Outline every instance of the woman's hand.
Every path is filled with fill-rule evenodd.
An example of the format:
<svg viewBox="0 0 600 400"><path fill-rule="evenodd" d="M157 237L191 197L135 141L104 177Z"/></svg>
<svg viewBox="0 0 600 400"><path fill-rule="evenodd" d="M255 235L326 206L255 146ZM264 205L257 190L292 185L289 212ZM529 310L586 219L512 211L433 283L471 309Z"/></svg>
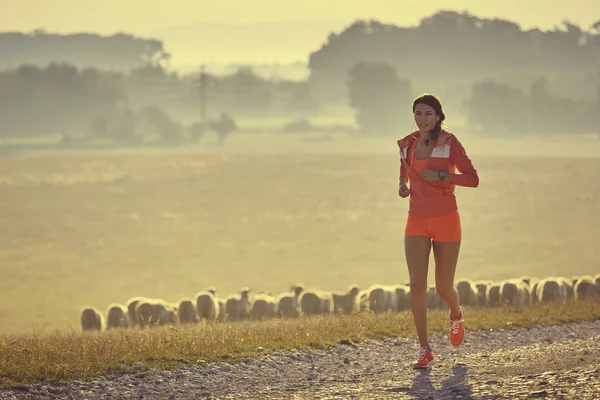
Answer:
<svg viewBox="0 0 600 400"><path fill-rule="evenodd" d="M410 190L405 183L400 183L399 188L399 195L401 198L405 198L409 196L410 192Z"/></svg>
<svg viewBox="0 0 600 400"><path fill-rule="evenodd" d="M422 169L418 171L419 176L425 181L436 181L440 180L439 173L439 171L437 171L429 169Z"/></svg>

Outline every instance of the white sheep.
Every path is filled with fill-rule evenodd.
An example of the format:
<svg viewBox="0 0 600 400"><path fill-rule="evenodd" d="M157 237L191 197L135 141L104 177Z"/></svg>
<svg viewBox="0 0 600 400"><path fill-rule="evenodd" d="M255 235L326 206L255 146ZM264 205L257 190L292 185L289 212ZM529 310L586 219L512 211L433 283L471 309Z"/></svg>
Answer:
<svg viewBox="0 0 600 400"><path fill-rule="evenodd" d="M180 299L178 308L179 322L184 325L187 324L194 324L198 322L197 313L196 307L193 300L188 298Z"/></svg>
<svg viewBox="0 0 600 400"><path fill-rule="evenodd" d="M217 297L212 293L216 293L215 289L209 288L209 290L197 292L195 296L196 302L196 309L199 320L201 321L206 320L204 321L211 322L216 320L219 318L220 310L220 306Z"/></svg>
<svg viewBox="0 0 600 400"><path fill-rule="evenodd" d="M564 277L559 277L559 281L563 287L566 299L570 299L574 298L575 294L574 288L574 284L571 279L568 279Z"/></svg>
<svg viewBox="0 0 600 400"><path fill-rule="evenodd" d="M478 295L478 290L475 282L471 280L466 278L461 278L456 283L456 289L459 295L460 304L467 306L477 306L479 302Z"/></svg>
<svg viewBox="0 0 600 400"><path fill-rule="evenodd" d="M575 295L573 296L578 300L588 300L598 296L600 293L597 288L595 284L594 278L590 276L581 276L577 281L574 288Z"/></svg>
<svg viewBox="0 0 600 400"><path fill-rule="evenodd" d="M510 280L505 280L501 282L499 296L499 303L503 305L505 304L517 306L521 306L525 305L526 296L525 293L526 289L521 280Z"/></svg>
<svg viewBox="0 0 600 400"><path fill-rule="evenodd" d="M369 302L370 304L369 295L369 290L365 289L360 291L358 295L359 309L361 312L369 310Z"/></svg>
<svg viewBox="0 0 600 400"><path fill-rule="evenodd" d="M159 300L155 305L159 311L159 325L173 325L177 323L178 319L178 304L167 302L163 300Z"/></svg>
<svg viewBox="0 0 600 400"><path fill-rule="evenodd" d="M135 312L138 317L140 327L152 327L158 325L175 324L177 320L177 310L176 306L166 302L161 299L145 299L137 303Z"/></svg>
<svg viewBox="0 0 600 400"><path fill-rule="evenodd" d="M144 301L149 299L145 298L147 297L138 296L130 298L126 303L130 326L136 325L141 326L139 315L136 312L137 306L139 302Z"/></svg>
<svg viewBox="0 0 600 400"><path fill-rule="evenodd" d="M530 287L530 295L531 301L530 299L531 304L536 304L539 302L538 289L540 280L536 280L534 283L532 280L532 284Z"/></svg>
<svg viewBox="0 0 600 400"><path fill-rule="evenodd" d="M369 309L375 312L396 311L397 309L397 300L396 293L395 289L391 286L385 285L373 285L368 289L369 293Z"/></svg>
<svg viewBox="0 0 600 400"><path fill-rule="evenodd" d="M543 279L538 283L537 292L538 298L538 302L541 303L553 302L562 301L566 300L566 287L563 280L553 277L548 277Z"/></svg>
<svg viewBox="0 0 600 400"><path fill-rule="evenodd" d="M81 325L82 331L89 331L93 330L100 331L103 329L104 323L104 319L102 314L96 307L90 306L85 308L84 308L81 314Z"/></svg>
<svg viewBox="0 0 600 400"><path fill-rule="evenodd" d="M116 303L113 303L108 306L107 317L106 325L107 329L122 328L127 328L129 325L129 319L127 307L124 305Z"/></svg>
<svg viewBox="0 0 600 400"><path fill-rule="evenodd" d="M224 321L226 317L226 313L225 300L222 299L218 297L216 292L216 288L212 287L208 287L206 291L210 293L217 299L218 307L218 312L217 321Z"/></svg>
<svg viewBox="0 0 600 400"><path fill-rule="evenodd" d="M281 318L297 318L299 315L298 304L298 299L305 287L301 284L291 285L290 292L286 292L282 293L278 296L276 300L277 308L277 316Z"/></svg>
<svg viewBox="0 0 600 400"><path fill-rule="evenodd" d="M494 282L494 283L488 286L486 293L486 301L487 305L492 306L496 306L500 304L500 295L501 283L499 282Z"/></svg>
<svg viewBox="0 0 600 400"><path fill-rule="evenodd" d="M227 315L226 319L233 321L239 321L248 319L251 303L250 305L249 294L251 289L247 287L240 288L239 294L235 294L228 296L225 302L225 307Z"/></svg>
<svg viewBox="0 0 600 400"><path fill-rule="evenodd" d="M395 292L396 304L395 310L399 311L403 311L411 309L410 300L410 287L405 285L394 285L393 288Z"/></svg>
<svg viewBox="0 0 600 400"><path fill-rule="evenodd" d="M335 292L331 293L333 301L334 314L335 313L351 314L359 310L359 305L357 300L360 290L357 285L351 285L348 289L346 293Z"/></svg>
<svg viewBox="0 0 600 400"><path fill-rule="evenodd" d="M436 287L434 284L430 284L427 288L426 296L427 308L430 309L443 309L445 305L444 301L442 300L437 292Z"/></svg>
<svg viewBox="0 0 600 400"><path fill-rule="evenodd" d="M304 290L300 295L299 300L298 298L300 309L302 314L307 316L312 315L325 314L329 314L333 312L333 297L330 293L320 290Z"/></svg>
<svg viewBox="0 0 600 400"><path fill-rule="evenodd" d="M488 287L492 285L494 283L491 281L487 281L481 280L479 281L475 281L475 286L477 290L477 305L480 306L484 306L487 304L487 300L486 295Z"/></svg>
<svg viewBox="0 0 600 400"><path fill-rule="evenodd" d="M579 280L580 276L575 275L571 277L571 282L573 286L574 287L578 280Z"/></svg>
<svg viewBox="0 0 600 400"><path fill-rule="evenodd" d="M274 318L276 315L276 305L275 298L269 293L259 293L253 297L251 304L251 308L249 316L251 320L261 320Z"/></svg>

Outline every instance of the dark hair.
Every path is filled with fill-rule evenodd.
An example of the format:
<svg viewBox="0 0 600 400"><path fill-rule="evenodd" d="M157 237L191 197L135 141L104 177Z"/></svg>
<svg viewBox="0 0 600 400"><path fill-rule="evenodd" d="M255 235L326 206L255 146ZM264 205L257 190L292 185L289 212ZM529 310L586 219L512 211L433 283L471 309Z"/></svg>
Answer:
<svg viewBox="0 0 600 400"><path fill-rule="evenodd" d="M425 104L433 108L437 116L439 116L439 120L431 131L430 136L431 140L435 143L441 130L442 125L445 117L440 100L435 96L431 94L426 93L416 98L413 103L413 114L415 111L416 105L420 103Z"/></svg>

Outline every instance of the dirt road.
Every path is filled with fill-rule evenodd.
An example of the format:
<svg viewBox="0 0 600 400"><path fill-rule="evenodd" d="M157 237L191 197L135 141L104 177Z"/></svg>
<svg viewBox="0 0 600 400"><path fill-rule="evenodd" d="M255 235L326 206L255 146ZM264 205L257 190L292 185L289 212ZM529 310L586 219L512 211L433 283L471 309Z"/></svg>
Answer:
<svg viewBox="0 0 600 400"><path fill-rule="evenodd" d="M274 353L255 359L232 364L207 364L203 367L187 366L175 371L161 371L153 370L140 374L98 378L90 382L72 382L65 385L47 384L36 384L0 391L0 399L203 399L458 399L509 399L532 398L565 399L600 399L600 321L493 332L468 332L465 345L453 349L445 335L434 336L431 341L438 363L429 370L415 371L409 368L419 347L414 339L392 339L354 344L340 344L331 349L313 351L303 350L286 353Z"/></svg>

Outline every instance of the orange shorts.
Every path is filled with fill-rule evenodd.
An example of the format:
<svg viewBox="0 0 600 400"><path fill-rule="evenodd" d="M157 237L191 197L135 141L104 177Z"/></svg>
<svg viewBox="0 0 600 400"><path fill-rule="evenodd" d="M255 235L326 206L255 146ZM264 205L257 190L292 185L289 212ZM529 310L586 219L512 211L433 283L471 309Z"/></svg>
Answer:
<svg viewBox="0 0 600 400"><path fill-rule="evenodd" d="M426 236L436 242L455 242L460 241L462 236L460 218L458 209L450 213L433 217L417 217L409 214L405 229L405 236Z"/></svg>

